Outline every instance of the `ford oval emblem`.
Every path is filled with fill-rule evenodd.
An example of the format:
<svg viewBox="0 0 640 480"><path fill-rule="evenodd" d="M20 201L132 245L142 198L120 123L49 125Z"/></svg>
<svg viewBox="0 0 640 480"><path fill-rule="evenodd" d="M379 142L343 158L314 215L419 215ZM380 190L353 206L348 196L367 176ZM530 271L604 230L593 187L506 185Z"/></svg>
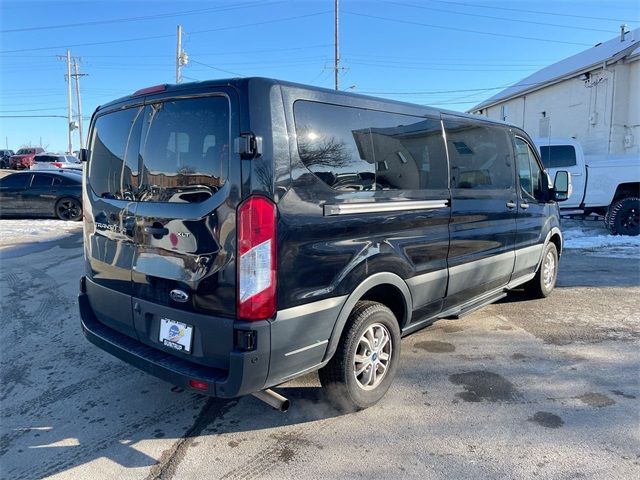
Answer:
<svg viewBox="0 0 640 480"><path fill-rule="evenodd" d="M185 303L189 298L189 294L183 291L178 289L175 289L170 291L169 295L170 297L173 301L181 303Z"/></svg>

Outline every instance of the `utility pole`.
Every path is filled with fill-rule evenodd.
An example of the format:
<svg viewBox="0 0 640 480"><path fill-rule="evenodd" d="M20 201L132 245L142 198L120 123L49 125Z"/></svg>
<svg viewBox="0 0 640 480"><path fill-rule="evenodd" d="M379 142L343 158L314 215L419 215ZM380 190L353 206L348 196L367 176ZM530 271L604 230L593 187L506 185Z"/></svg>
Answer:
<svg viewBox="0 0 640 480"><path fill-rule="evenodd" d="M78 124L80 143L80 148L83 149L84 147L82 108L81 98L80 91L80 82L79 77L83 76L87 76L87 74L80 74L78 71L78 64L77 59L73 59L74 68L74 72L73 76L75 80L76 94L77 104L78 120Z"/></svg>
<svg viewBox="0 0 640 480"><path fill-rule="evenodd" d="M335 90L339 90L339 64L340 60L339 47L339 0L335 0L335 63L334 68L335 72Z"/></svg>
<svg viewBox="0 0 640 480"><path fill-rule="evenodd" d="M68 49L66 53L67 71L67 85L68 107L68 153L72 154L73 149L72 138L72 125L73 120L72 115L72 100L71 77L71 55Z"/></svg>
<svg viewBox="0 0 640 480"><path fill-rule="evenodd" d="M182 48L182 26L178 24L177 29L177 37L176 60L176 82L177 84L181 83L182 79L181 70L182 66L188 65L188 56Z"/></svg>
<svg viewBox="0 0 640 480"><path fill-rule="evenodd" d="M67 65L67 74L65 75L67 83L67 90L68 112L68 121L67 125L68 131L68 153L72 153L73 148L72 141L72 132L74 128L73 122L72 111L72 107L71 72L71 55L68 49L65 56L57 56L57 59L60 60L66 61Z"/></svg>

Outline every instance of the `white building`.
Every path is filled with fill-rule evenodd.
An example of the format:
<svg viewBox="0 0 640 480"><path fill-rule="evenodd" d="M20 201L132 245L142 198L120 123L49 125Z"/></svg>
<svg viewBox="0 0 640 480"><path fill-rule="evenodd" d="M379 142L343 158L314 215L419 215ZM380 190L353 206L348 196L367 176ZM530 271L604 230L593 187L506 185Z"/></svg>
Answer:
<svg viewBox="0 0 640 480"><path fill-rule="evenodd" d="M586 154L639 154L640 147L640 29L635 29L559 62L542 69L476 106L469 112L519 125L533 137L573 137L581 143Z"/></svg>

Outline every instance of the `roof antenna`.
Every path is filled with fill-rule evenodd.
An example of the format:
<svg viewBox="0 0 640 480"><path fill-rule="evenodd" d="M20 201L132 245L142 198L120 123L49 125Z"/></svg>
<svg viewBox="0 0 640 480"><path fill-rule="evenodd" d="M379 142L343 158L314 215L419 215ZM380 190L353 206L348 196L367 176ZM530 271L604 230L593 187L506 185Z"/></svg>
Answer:
<svg viewBox="0 0 640 480"><path fill-rule="evenodd" d="M624 43L625 37L627 24L621 24L620 27L620 41Z"/></svg>

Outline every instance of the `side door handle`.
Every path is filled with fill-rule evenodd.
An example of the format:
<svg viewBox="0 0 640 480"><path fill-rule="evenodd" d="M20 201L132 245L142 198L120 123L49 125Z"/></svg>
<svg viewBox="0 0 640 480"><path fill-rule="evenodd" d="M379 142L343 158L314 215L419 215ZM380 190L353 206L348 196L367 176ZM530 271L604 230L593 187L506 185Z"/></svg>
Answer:
<svg viewBox="0 0 640 480"><path fill-rule="evenodd" d="M506 207L511 210L515 208L516 208L516 203L514 201L510 201L506 203Z"/></svg>
<svg viewBox="0 0 640 480"><path fill-rule="evenodd" d="M528 202L524 201L523 200L520 204L520 209L521 207L524 211L525 210L529 208L529 206Z"/></svg>

